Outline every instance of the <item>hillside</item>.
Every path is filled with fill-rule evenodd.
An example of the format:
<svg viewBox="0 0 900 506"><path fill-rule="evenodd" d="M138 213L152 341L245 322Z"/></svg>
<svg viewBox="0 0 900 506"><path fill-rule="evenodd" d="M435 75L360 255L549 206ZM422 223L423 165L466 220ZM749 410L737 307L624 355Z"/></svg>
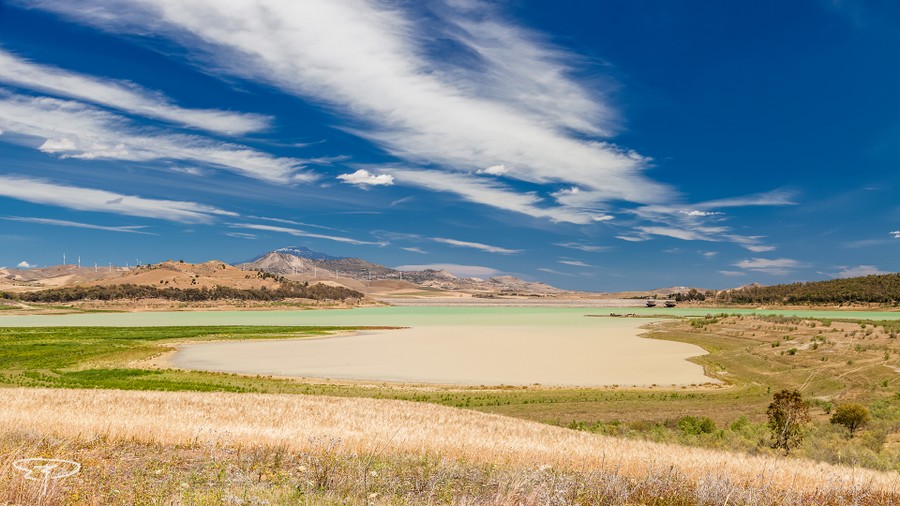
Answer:
<svg viewBox="0 0 900 506"><path fill-rule="evenodd" d="M868 303L897 305L900 301L900 273L873 275L868 276L766 286L755 284L731 290L720 291L716 296L716 302L743 304L845 304Z"/></svg>
<svg viewBox="0 0 900 506"><path fill-rule="evenodd" d="M339 284L324 282L312 283L295 281L267 273L242 270L219 261L209 261L199 264L168 261L157 264L143 265L123 271L96 272L97 276L83 276L75 266L61 266L28 273L22 277L25 289L0 291L0 297L26 302L116 301L146 299L157 299L180 302L220 301L224 300L275 301L290 299L337 300L362 299L365 294ZM18 287L14 282L10 287Z"/></svg>
<svg viewBox="0 0 900 506"><path fill-rule="evenodd" d="M168 474L179 473L167 496L188 498L187 503L217 503L215 491L243 494L285 487L283 503L303 503L297 489L317 503L366 504L695 504L896 504L897 474L770 456L757 456L608 437L504 417L428 404L389 400L254 394L44 389L4 389L0 394L0 421L4 427L28 427L29 434L54 435L46 454L85 463L85 474L77 480L61 481L55 492L61 503L79 493L94 504L127 503L129 499L101 483L118 482L116 489L131 495L130 502L145 502L146 483L169 483ZM193 449L194 458L160 460L154 453L162 451L168 456L178 448ZM97 465L102 451L129 455L114 466ZM2 449L10 455L18 456L29 443L20 436L18 447ZM84 435L95 435L94 444L83 441ZM243 472L247 458L257 463Z"/></svg>

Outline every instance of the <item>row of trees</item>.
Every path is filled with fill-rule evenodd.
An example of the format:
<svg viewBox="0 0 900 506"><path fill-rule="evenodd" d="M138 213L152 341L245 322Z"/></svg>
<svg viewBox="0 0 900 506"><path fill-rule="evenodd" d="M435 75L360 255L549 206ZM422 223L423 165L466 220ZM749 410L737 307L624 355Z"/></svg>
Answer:
<svg viewBox="0 0 900 506"><path fill-rule="evenodd" d="M311 285L304 283L287 281L277 288L241 289L222 286L211 288L157 288L152 286L128 284L105 286L77 286L14 294L0 292L0 298L18 300L26 302L39 302L58 303L91 300L105 301L155 298L183 302L193 302L215 300L234 300L275 301L296 298L302 298L318 300L342 300L350 298L362 298L364 294L351 289L320 284Z"/></svg>
<svg viewBox="0 0 900 506"><path fill-rule="evenodd" d="M760 286L752 286L735 290L718 292L717 301L729 303L738 303L757 304L764 303L809 304L870 303L897 304L900 300L900 273L889 274L811 282L777 285L764 287Z"/></svg>

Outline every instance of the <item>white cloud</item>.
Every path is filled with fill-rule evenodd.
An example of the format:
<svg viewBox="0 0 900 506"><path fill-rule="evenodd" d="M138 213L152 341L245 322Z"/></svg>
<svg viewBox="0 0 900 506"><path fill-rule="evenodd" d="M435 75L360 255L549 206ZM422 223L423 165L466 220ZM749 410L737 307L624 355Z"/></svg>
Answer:
<svg viewBox="0 0 900 506"><path fill-rule="evenodd" d="M769 252L778 249L774 246L766 245L760 245L748 244L743 246L747 250L755 252Z"/></svg>
<svg viewBox="0 0 900 506"><path fill-rule="evenodd" d="M854 267L841 266L839 271L831 275L837 278L847 278L881 274L885 274L888 272L883 271L872 265L859 265Z"/></svg>
<svg viewBox="0 0 900 506"><path fill-rule="evenodd" d="M347 183L359 186L392 185L394 184L394 176L387 174L381 174L375 175L364 169L360 169L352 173L337 175L337 178Z"/></svg>
<svg viewBox="0 0 900 506"><path fill-rule="evenodd" d="M708 209L738 207L763 206L781 206L796 205L795 196L793 192L785 190L774 190L772 191L744 196L713 200L695 204L694 207L703 210Z"/></svg>
<svg viewBox="0 0 900 506"><path fill-rule="evenodd" d="M723 275L731 277L744 276L746 275L746 273L741 271L719 270L718 272Z"/></svg>
<svg viewBox="0 0 900 506"><path fill-rule="evenodd" d="M689 241L697 240L706 241L716 241L719 239L714 235L727 231L725 227L702 227L698 226L691 229L687 229L674 227L652 226L640 226L635 229L644 234L664 236Z"/></svg>
<svg viewBox="0 0 900 506"><path fill-rule="evenodd" d="M740 261L731 265L744 269L776 275L783 275L787 274L793 270L799 268L805 267L807 265L796 260L783 258L781 259L772 259L754 258Z"/></svg>
<svg viewBox="0 0 900 506"><path fill-rule="evenodd" d="M235 238L251 240L255 240L259 237L254 234L235 232L225 233L226 236Z"/></svg>
<svg viewBox="0 0 900 506"><path fill-rule="evenodd" d="M602 252L607 251L612 248L608 246L592 245L575 242L566 242L564 243L555 243L556 246L588 252Z"/></svg>
<svg viewBox="0 0 900 506"><path fill-rule="evenodd" d="M459 247L463 247L475 249L492 253L509 254L521 253L521 250L509 249L480 243L463 241L446 238L431 238L432 241Z"/></svg>
<svg viewBox="0 0 900 506"><path fill-rule="evenodd" d="M503 273L491 267L455 264L449 263L434 263L432 264L402 265L395 267L396 270L405 271L420 271L429 269L438 271L442 270L446 270L459 277L490 277Z"/></svg>
<svg viewBox="0 0 900 506"><path fill-rule="evenodd" d="M650 240L650 237L645 235L617 235L616 238L627 242L642 242Z"/></svg>
<svg viewBox="0 0 900 506"><path fill-rule="evenodd" d="M573 79L573 65L579 58L547 43L541 37L502 20L486 3L458 11L449 5L430 21L406 10L414 7L371 0L285 2L277 0L260 0L250 3L209 0L44 0L35 5L113 31L164 36L183 44L215 71L266 82L308 100L325 103L359 121L355 129L346 129L375 142L389 152L409 162L434 164L448 170L476 171L478 167L506 166L504 176L539 184L562 183L577 185L593 198L592 208L610 200L650 203L671 199L673 190L642 175L648 159L596 138L609 135L618 118L601 96ZM432 59L423 41L434 41L437 36L450 41L478 61L472 65L455 65L446 58Z"/></svg>
<svg viewBox="0 0 900 506"><path fill-rule="evenodd" d="M248 177L279 183L309 181L315 178L313 174L302 172L304 161L292 158L280 158L240 145L216 141L196 135L171 134L157 129L137 128L124 118L81 103L44 97L33 97L0 92L0 126L11 132L44 140L38 150L64 158L141 161L158 160L180 160L233 171Z"/></svg>
<svg viewBox="0 0 900 506"><path fill-rule="evenodd" d="M497 176L501 176L507 173L510 169L505 165L495 165L482 169L476 171L477 174L483 174Z"/></svg>
<svg viewBox="0 0 900 506"><path fill-rule="evenodd" d="M17 268L22 268L29 269L33 267L35 267L26 261L23 261L18 264L17 263Z"/></svg>
<svg viewBox="0 0 900 506"><path fill-rule="evenodd" d="M543 272L555 275L566 276L570 277L574 276L574 274L562 272L549 268L545 268L541 267L543 268L537 268L537 270Z"/></svg>
<svg viewBox="0 0 900 506"><path fill-rule="evenodd" d="M427 252L417 247L404 247L400 248L400 249L411 252L422 254L427 254Z"/></svg>
<svg viewBox="0 0 900 506"><path fill-rule="evenodd" d="M725 214L721 212L709 211L689 210L691 211L679 211L683 214L686 214L687 216L698 217L702 217L720 215Z"/></svg>
<svg viewBox="0 0 900 506"><path fill-rule="evenodd" d="M335 236L313 233L297 229L258 224L234 223L228 226L235 228L276 232L283 233L299 237L305 237L321 239L357 245L376 245L383 246L387 243L381 242L368 242L340 236Z"/></svg>
<svg viewBox="0 0 900 506"><path fill-rule="evenodd" d="M719 253L716 251L708 251L706 252L702 252L701 255L707 258L711 258L717 255Z"/></svg>
<svg viewBox="0 0 900 506"><path fill-rule="evenodd" d="M893 238L898 239L900 239L900 230L896 230L898 231L894 231L890 232L890 234Z"/></svg>
<svg viewBox="0 0 900 506"><path fill-rule="evenodd" d="M50 205L83 211L102 212L161 219L179 222L212 222L215 216L237 216L236 214L211 206L185 201L181 201L150 199L101 190L62 185L43 180L16 176L0 175L0 197L7 197L38 204Z"/></svg>
<svg viewBox="0 0 900 506"><path fill-rule="evenodd" d="M58 226L90 229L117 232L150 235L158 235L152 233L140 230L147 227L141 226L104 226L64 220L49 219L32 217L2 217L0 219L19 222Z"/></svg>
<svg viewBox="0 0 900 506"><path fill-rule="evenodd" d="M574 260L558 260L559 263L572 266L581 267L594 267L582 261Z"/></svg>
<svg viewBox="0 0 900 506"><path fill-rule="evenodd" d="M583 224L605 219L605 214L564 207L543 207L539 205L542 201L541 197L533 193L519 193L493 179L463 174L448 173L431 170L391 169L384 170L395 176L397 184L415 186L436 191L453 192L468 201L498 208L538 218L547 218L553 221Z"/></svg>
<svg viewBox="0 0 900 506"><path fill-rule="evenodd" d="M37 64L0 49L0 81L29 89L92 102L134 114L219 133L239 135L268 128L270 118L256 114L237 113L223 110L189 109L176 106L159 93L143 89L130 82L104 80L50 66Z"/></svg>

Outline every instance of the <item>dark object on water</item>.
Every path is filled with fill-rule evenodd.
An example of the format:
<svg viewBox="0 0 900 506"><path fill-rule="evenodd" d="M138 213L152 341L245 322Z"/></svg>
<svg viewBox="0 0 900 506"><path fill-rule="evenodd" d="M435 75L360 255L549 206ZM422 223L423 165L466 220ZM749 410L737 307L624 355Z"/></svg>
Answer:
<svg viewBox="0 0 900 506"><path fill-rule="evenodd" d="M676 306L676 302L674 301L666 301L665 304L665 306L670 308Z"/></svg>

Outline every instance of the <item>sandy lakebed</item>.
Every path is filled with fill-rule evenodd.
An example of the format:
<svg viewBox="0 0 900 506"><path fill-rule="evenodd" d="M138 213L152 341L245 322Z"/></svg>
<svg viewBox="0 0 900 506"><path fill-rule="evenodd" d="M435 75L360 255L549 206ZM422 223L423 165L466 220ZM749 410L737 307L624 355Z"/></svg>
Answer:
<svg viewBox="0 0 900 506"><path fill-rule="evenodd" d="M706 353L701 348L689 344L640 338L649 319L592 318L590 324L559 327L540 325L515 326L497 325L438 325L389 330L364 331L323 338L268 341L243 341L184 344L166 359L169 366L185 369L268 375L352 380L469 385L517 385L578 386L698 384L717 381L704 376L702 367L685 359Z"/></svg>

